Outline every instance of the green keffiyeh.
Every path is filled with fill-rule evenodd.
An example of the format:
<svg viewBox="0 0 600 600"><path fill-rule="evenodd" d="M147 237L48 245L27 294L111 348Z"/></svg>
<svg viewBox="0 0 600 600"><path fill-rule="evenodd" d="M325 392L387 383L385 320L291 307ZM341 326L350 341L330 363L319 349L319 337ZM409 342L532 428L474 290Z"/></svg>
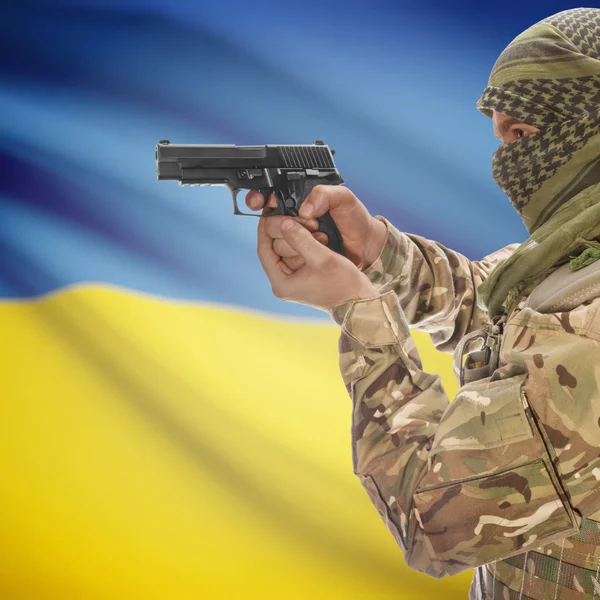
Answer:
<svg viewBox="0 0 600 600"><path fill-rule="evenodd" d="M492 167L494 179L507 194L531 235L509 258L498 265L478 290L478 303L493 317L511 311L522 296L526 295L556 267L570 260L574 269L584 266L600 258L600 244L595 240L600 237L600 9L581 8L564 11L537 23L513 40L496 61L486 89L477 104L478 110L491 117L494 110L539 128L538 132L502 146L494 153Z"/></svg>

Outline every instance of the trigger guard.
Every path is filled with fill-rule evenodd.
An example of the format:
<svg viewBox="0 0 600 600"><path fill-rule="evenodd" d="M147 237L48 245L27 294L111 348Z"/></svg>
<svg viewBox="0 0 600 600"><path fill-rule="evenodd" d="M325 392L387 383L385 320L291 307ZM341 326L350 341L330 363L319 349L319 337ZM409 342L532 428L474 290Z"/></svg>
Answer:
<svg viewBox="0 0 600 600"><path fill-rule="evenodd" d="M237 202L237 196L241 190L243 188L230 188L230 191L232 196L234 208L234 215L245 215L245 213L242 213L239 209Z"/></svg>

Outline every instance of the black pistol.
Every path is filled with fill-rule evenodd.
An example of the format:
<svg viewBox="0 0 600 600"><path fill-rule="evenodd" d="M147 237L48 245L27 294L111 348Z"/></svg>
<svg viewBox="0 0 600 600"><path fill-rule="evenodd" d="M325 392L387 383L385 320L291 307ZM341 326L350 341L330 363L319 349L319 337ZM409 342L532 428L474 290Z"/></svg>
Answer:
<svg viewBox="0 0 600 600"><path fill-rule="evenodd" d="M164 139L155 146L157 180L176 180L181 185L223 185L229 188L233 198L235 215L258 216L263 215L240 212L237 202L237 196L240 190L259 190L266 202L270 194L274 192L279 208L263 216L285 215L297 216L301 205L314 187L318 185L339 185L345 183L334 163L332 150L319 139L311 145L266 145L256 146L172 144ZM328 235L328 247L340 254L344 254L341 235L328 212L319 218L319 231Z"/></svg>

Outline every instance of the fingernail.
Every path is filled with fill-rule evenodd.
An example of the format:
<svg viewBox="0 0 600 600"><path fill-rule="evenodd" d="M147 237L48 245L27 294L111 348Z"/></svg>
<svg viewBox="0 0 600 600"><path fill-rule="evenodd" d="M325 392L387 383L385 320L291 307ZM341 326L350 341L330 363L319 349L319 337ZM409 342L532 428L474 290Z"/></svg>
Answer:
<svg viewBox="0 0 600 600"><path fill-rule="evenodd" d="M307 203L303 204L300 210L300 215L304 217L308 217L309 216L313 213L314 208L311 203Z"/></svg>
<svg viewBox="0 0 600 600"><path fill-rule="evenodd" d="M280 228L284 231L290 230L291 228L295 226L294 220L290 219L285 219L282 223Z"/></svg>

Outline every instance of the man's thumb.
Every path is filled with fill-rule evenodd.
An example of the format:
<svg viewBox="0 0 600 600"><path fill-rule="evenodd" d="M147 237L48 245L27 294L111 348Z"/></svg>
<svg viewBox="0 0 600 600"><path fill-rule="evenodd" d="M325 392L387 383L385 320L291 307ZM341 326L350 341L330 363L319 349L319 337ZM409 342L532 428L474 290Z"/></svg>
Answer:
<svg viewBox="0 0 600 600"><path fill-rule="evenodd" d="M356 198L348 189L340 185L325 185L321 184L314 187L300 207L299 212L299 216L305 218L318 218L328 212L335 211L339 208L345 208L346 210L353 205Z"/></svg>
<svg viewBox="0 0 600 600"><path fill-rule="evenodd" d="M281 229L283 237L288 244L301 256L308 262L321 256L323 251L327 252L325 246L315 239L309 230L291 219L284 219L281 225Z"/></svg>

